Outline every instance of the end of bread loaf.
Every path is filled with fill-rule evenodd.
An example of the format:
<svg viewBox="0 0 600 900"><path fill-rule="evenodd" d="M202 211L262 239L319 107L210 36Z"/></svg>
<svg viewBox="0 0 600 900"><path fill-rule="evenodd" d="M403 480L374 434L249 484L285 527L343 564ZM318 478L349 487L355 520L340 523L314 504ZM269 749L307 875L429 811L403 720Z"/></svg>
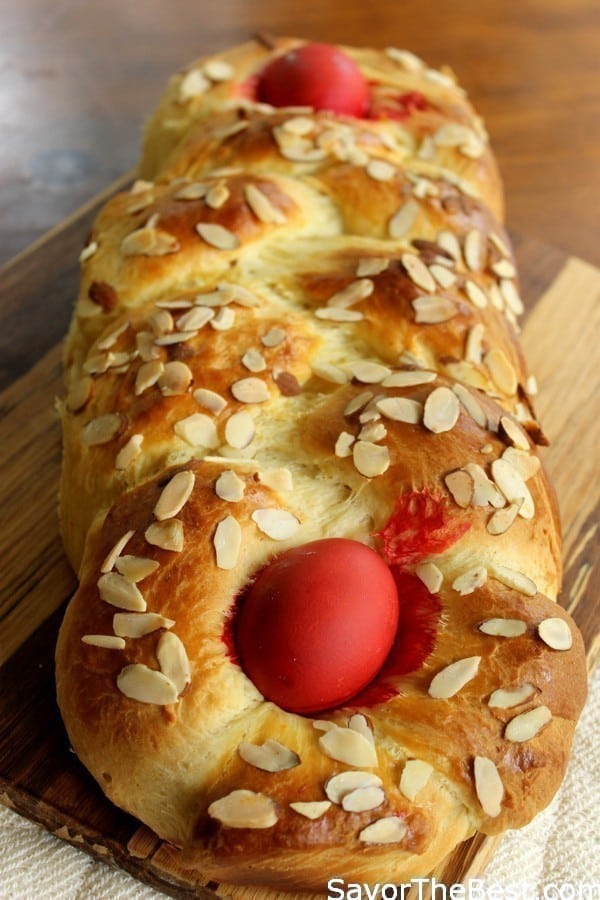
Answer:
<svg viewBox="0 0 600 900"><path fill-rule="evenodd" d="M57 649L57 696L73 748L110 799L168 840L182 865L212 879L320 891L333 873L352 881L405 881L428 874L455 845L477 831L489 834L524 825L550 801L562 779L586 689L584 647L576 625L556 601L562 575L557 503L536 449L545 439L535 416L517 333L521 302L513 252L504 227L501 185L485 129L450 72L433 70L408 51L340 48L368 85L368 102L360 114L265 104L259 86L267 68L310 44L285 37L267 47L258 40L196 62L173 78L146 131L139 180L102 209L82 256L81 283L65 351L61 520L65 546L81 581L61 628ZM374 577L348 560L333 578L320 574L302 594L304 575L295 575L291 591L272 574L289 559L339 540L360 547L385 575ZM315 705L313 683L338 666L342 641L368 648L367 673ZM296 678L291 705L268 681ZM275 585L283 601L276 630L269 626ZM310 651L296 670L288 665L300 644ZM242 620L268 599L246 634ZM253 663L271 662L263 683ZM357 605L370 614L360 625Z"/></svg>

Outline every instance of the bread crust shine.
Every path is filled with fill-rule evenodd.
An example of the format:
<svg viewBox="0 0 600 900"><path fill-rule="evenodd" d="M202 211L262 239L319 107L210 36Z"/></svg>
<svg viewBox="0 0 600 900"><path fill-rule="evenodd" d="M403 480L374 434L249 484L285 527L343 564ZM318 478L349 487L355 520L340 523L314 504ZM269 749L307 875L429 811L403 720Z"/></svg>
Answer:
<svg viewBox="0 0 600 900"><path fill-rule="evenodd" d="M346 48L372 85L374 111L398 93L420 91L426 107L398 121L377 115L358 121L323 112L266 108L251 96L256 73L271 57L300 43L284 38L271 49L252 42L195 64L174 78L147 130L139 182L101 210L83 257L80 290L65 350L64 453L60 515L65 547L81 583L64 616L57 648L57 697L74 750L113 802L142 820L173 846L182 865L204 876L239 883L319 891L333 875L354 881L402 881L427 874L455 845L474 833L521 827L549 802L562 780L586 690L585 653L577 627L555 600L562 580L557 503L534 446L544 440L531 404L531 386L516 336L520 301L512 251L504 227L501 185L483 126L450 73L435 73L410 54ZM396 678L384 700L374 694L314 719L285 711L263 698L239 665L233 639L236 604L261 568L288 547L327 537L352 537L379 550L406 585L405 604L427 590L439 606L432 649L415 669ZM420 504L431 504L451 539L410 558L394 558L385 536L401 507L409 529L419 526ZM364 809L345 808L330 779L347 771L374 774L382 800ZM247 746L274 742L284 746L289 763L271 772L248 761ZM353 745L351 753L327 749L327 733ZM409 781L413 760L421 762L422 783ZM295 807L330 801L320 812Z"/></svg>

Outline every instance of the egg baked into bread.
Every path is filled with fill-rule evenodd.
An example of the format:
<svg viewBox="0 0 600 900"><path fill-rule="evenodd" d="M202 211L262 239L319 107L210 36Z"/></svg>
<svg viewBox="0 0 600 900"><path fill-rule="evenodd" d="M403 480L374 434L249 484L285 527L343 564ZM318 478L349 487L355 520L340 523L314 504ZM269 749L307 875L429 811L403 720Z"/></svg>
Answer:
<svg viewBox="0 0 600 900"><path fill-rule="evenodd" d="M586 690L584 647L577 627L555 600L561 583L561 548L556 501L535 448L545 440L532 408L533 383L515 337L522 306L511 245L503 226L502 188L485 130L451 72L433 70L408 51L343 48L281 39L249 43L197 62L173 78L146 130L139 180L104 206L81 255L81 285L65 350L64 456L60 504L64 545L81 583L67 610L57 648L57 697L73 749L109 798L171 844L183 867L222 881L321 890L329 879L399 882L427 874L456 844L478 831L489 834L524 825L549 802L562 780Z"/></svg>

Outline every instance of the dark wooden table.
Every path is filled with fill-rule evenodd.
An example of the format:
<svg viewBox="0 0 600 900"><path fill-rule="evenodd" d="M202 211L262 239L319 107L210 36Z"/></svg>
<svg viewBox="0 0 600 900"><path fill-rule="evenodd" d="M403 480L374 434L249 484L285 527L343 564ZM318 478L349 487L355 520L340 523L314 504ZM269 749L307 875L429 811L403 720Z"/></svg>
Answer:
<svg viewBox="0 0 600 900"><path fill-rule="evenodd" d="M0 0L0 105L3 129L0 144L0 263L8 259L135 163L143 120L154 105L169 74L198 55L244 39L259 29L313 39L411 48L434 65L451 64L487 121L505 180L509 222L514 229L599 264L600 90L597 67L600 44L600 4L593 0L340 0L99 0Z"/></svg>

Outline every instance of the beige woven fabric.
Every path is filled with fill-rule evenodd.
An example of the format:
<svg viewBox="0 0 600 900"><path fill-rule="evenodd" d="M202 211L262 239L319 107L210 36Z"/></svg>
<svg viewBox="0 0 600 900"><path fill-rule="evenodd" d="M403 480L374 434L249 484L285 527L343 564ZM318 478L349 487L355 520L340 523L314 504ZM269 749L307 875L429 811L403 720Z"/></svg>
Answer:
<svg viewBox="0 0 600 900"><path fill-rule="evenodd" d="M576 734L573 757L563 786L549 807L526 828L506 835L483 880L471 885L472 900L510 900L573 900L577 898L600 898L600 668L592 681L588 702ZM156 900L165 896L138 882L123 872L91 858L58 839L11 811L0 807L0 900L126 900ZM380 881L385 884L385 872Z"/></svg>

